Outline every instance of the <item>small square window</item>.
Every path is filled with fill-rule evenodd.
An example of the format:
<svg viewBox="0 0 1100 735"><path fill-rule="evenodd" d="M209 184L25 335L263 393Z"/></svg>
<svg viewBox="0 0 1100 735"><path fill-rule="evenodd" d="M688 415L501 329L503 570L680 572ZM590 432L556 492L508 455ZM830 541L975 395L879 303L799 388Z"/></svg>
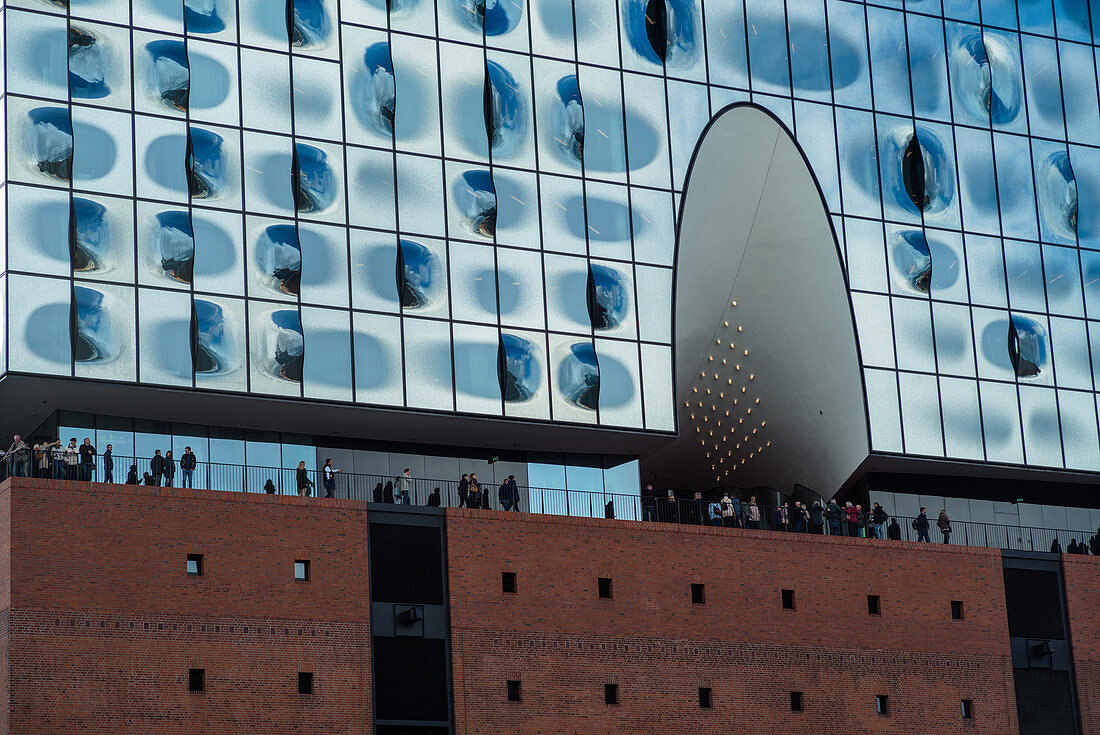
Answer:
<svg viewBox="0 0 1100 735"><path fill-rule="evenodd" d="M969 699L963 699L961 702L961 707L962 717L965 719L973 719L973 702Z"/></svg>
<svg viewBox="0 0 1100 735"><path fill-rule="evenodd" d="M790 691L790 708L792 712L803 712L803 693L799 691Z"/></svg>
<svg viewBox="0 0 1100 735"><path fill-rule="evenodd" d="M298 672L298 694L313 694L313 672Z"/></svg>
<svg viewBox="0 0 1100 735"><path fill-rule="evenodd" d="M304 582L309 581L309 570L310 564L308 560L295 560L294 565L294 580Z"/></svg>
<svg viewBox="0 0 1100 735"><path fill-rule="evenodd" d="M887 695L876 695L876 711L878 715L885 716L889 716L889 703Z"/></svg>
<svg viewBox="0 0 1100 735"><path fill-rule="evenodd" d="M612 599L612 578L598 578L598 594L600 599Z"/></svg>
<svg viewBox="0 0 1100 735"><path fill-rule="evenodd" d="M186 554L186 573L190 576L202 576L203 572L203 555L199 554Z"/></svg>
<svg viewBox="0 0 1100 735"><path fill-rule="evenodd" d="M189 691L196 692L204 692L205 676L205 669L189 669Z"/></svg>
<svg viewBox="0 0 1100 735"><path fill-rule="evenodd" d="M513 702L518 702L522 700L521 691L521 682L517 680L507 680L507 700Z"/></svg>
<svg viewBox="0 0 1100 735"><path fill-rule="evenodd" d="M700 583L693 583L691 586L691 594L692 604L697 605L705 605L705 585Z"/></svg>
<svg viewBox="0 0 1100 735"><path fill-rule="evenodd" d="M610 705L618 705L618 684L605 684L604 690L605 692L605 704Z"/></svg>
<svg viewBox="0 0 1100 735"><path fill-rule="evenodd" d="M867 602L868 614L877 616L881 614L881 609L880 596L876 595L867 595Z"/></svg>
<svg viewBox="0 0 1100 735"><path fill-rule="evenodd" d="M502 572L502 592L514 594L517 592L517 577L515 572Z"/></svg>
<svg viewBox="0 0 1100 735"><path fill-rule="evenodd" d="M698 689L699 701L699 708L712 708L712 690L708 687L701 687Z"/></svg>
<svg viewBox="0 0 1100 735"><path fill-rule="evenodd" d="M795 610L795 594L794 590L784 589L782 591L782 605L783 609Z"/></svg>
<svg viewBox="0 0 1100 735"><path fill-rule="evenodd" d="M964 611L963 602L955 600L956 601L951 601L951 617L955 620L960 620L964 619Z"/></svg>

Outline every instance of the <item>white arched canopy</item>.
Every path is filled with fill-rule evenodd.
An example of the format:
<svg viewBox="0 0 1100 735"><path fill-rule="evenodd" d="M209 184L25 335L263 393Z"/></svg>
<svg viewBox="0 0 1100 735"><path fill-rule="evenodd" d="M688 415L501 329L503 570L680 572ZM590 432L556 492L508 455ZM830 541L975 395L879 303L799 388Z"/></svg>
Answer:
<svg viewBox="0 0 1100 735"><path fill-rule="evenodd" d="M680 438L643 460L643 470L654 473L659 484L700 489L718 485L771 486L788 495L797 482L825 495L839 489L869 454L868 425L857 340L841 258L822 196L803 154L781 124L766 111L746 104L725 109L713 119L698 144L683 196L679 227L675 293L676 391Z"/></svg>

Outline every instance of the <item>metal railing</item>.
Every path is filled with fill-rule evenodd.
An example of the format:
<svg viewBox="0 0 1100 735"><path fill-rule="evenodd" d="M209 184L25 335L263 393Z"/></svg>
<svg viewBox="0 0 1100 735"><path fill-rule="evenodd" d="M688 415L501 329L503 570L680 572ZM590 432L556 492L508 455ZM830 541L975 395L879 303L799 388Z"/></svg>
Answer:
<svg viewBox="0 0 1100 735"><path fill-rule="evenodd" d="M921 533L922 524L912 517L894 516L880 527L864 514L853 522L844 517L831 520L826 510L808 509L801 519L789 503L785 523L776 506L757 505L755 513L743 499L739 515L715 516L714 501L658 497L643 497L639 494L517 486L519 500L516 506L503 502L499 485L482 484L479 493L460 492L460 481L409 477L407 496L400 478L386 475L336 472L331 497L372 502L445 507L469 507L510 510L531 513L751 529L890 540L935 542L1020 550L1049 551L1055 538L1065 551L1072 539L1088 544L1092 531L1015 526L967 521L951 521L947 537L939 530L936 514L927 517L927 537ZM299 495L297 469L229 464L198 461L190 474L180 468L179 458L173 458L172 471L156 477L151 471L151 458L113 456L113 470L109 476L100 455L93 466L66 463L63 456L55 456L43 465L37 458L19 468L10 456L0 463L0 481L17 470L25 476L33 463L33 476L80 481L126 483L131 466L136 466L137 484L289 495ZM305 472L309 496L328 497L322 470L308 467Z"/></svg>

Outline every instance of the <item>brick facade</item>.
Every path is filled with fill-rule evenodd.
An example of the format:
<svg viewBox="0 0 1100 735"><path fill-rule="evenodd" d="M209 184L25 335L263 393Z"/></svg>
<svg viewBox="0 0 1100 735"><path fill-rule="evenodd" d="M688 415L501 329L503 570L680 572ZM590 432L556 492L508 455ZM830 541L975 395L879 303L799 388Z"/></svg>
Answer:
<svg viewBox="0 0 1100 735"><path fill-rule="evenodd" d="M327 501L323 506L307 499L173 489L19 480L0 499L0 522L11 516L11 587L7 618L10 683L8 698L11 731L38 735L84 733L303 733L363 733L371 710L368 574L364 508L349 501ZM188 692L188 669L205 668L205 692ZM188 577L185 564L187 553L203 553L203 576ZM314 695L298 695L299 671L315 672ZM310 582L293 581L294 560L310 560Z"/></svg>
<svg viewBox="0 0 1100 735"><path fill-rule="evenodd" d="M463 691L455 703L459 734L604 732L723 733L734 731L765 733L1014 733L1017 729L999 550L840 539L745 531L455 510L448 512L448 540L450 564L454 674ZM522 702L506 702L506 680L521 680ZM597 599L597 577L611 577L613 600ZM501 593L501 571L517 574L517 594ZM604 684L618 683L620 705L604 704ZM705 584L705 605L692 605L690 584ZM712 688L713 708L699 708L698 688ZM781 589L795 590L795 611L782 609ZM888 695L889 717L875 714L875 696ZM790 691L803 692L804 712L791 712ZM868 615L867 595L879 595L882 615ZM974 720L961 718L961 699L974 701ZM964 602L964 620L952 620L951 600Z"/></svg>
<svg viewBox="0 0 1100 735"><path fill-rule="evenodd" d="M1100 735L1100 558L1086 556L1064 555L1063 559L1070 633L1073 650L1079 704L1084 735Z"/></svg>

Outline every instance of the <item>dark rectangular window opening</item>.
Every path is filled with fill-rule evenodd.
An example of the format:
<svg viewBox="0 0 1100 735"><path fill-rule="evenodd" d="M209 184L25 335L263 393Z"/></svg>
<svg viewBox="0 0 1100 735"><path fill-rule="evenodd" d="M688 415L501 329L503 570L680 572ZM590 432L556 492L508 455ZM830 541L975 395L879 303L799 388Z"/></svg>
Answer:
<svg viewBox="0 0 1100 735"><path fill-rule="evenodd" d="M876 595L867 595L867 602L868 614L877 616L881 614L881 609L880 596Z"/></svg>
<svg viewBox="0 0 1100 735"><path fill-rule="evenodd" d="M889 716L889 703L887 695L876 695L876 711L878 715L885 716Z"/></svg>
<svg viewBox="0 0 1100 735"><path fill-rule="evenodd" d="M308 695L313 693L313 672L298 672L298 693Z"/></svg>
<svg viewBox="0 0 1100 735"><path fill-rule="evenodd" d="M698 689L699 703L699 708L712 708L712 690L708 687L701 687Z"/></svg>
<svg viewBox="0 0 1100 735"><path fill-rule="evenodd" d="M305 582L309 581L309 572L310 562L307 560L294 560L294 581Z"/></svg>
<svg viewBox="0 0 1100 735"><path fill-rule="evenodd" d="M618 698L618 684L605 684L604 688L605 700L605 704L610 705L616 705L619 703Z"/></svg>
<svg viewBox="0 0 1100 735"><path fill-rule="evenodd" d="M186 554L186 573L190 576L202 576L203 572L203 554Z"/></svg>
<svg viewBox="0 0 1100 735"><path fill-rule="evenodd" d="M612 599L612 578L602 578L598 578L598 594L600 599Z"/></svg>
<svg viewBox="0 0 1100 735"><path fill-rule="evenodd" d="M511 702L518 702L522 700L521 691L521 682L517 680L507 680L507 700Z"/></svg>
<svg viewBox="0 0 1100 735"><path fill-rule="evenodd" d="M961 702L961 707L962 717L965 719L972 719L973 715L973 702L969 699L963 699Z"/></svg>
<svg viewBox="0 0 1100 735"><path fill-rule="evenodd" d="M700 583L693 583L691 586L691 594L692 604L697 605L705 605L705 585Z"/></svg>
<svg viewBox="0 0 1100 735"><path fill-rule="evenodd" d="M964 617L963 601L951 601L951 617L955 620L962 620Z"/></svg>
<svg viewBox="0 0 1100 735"><path fill-rule="evenodd" d="M790 691L790 708L792 712L803 712L803 693L799 691Z"/></svg>
<svg viewBox="0 0 1100 735"><path fill-rule="evenodd" d="M502 572L502 592L513 594L517 593L517 577L515 572Z"/></svg>
<svg viewBox="0 0 1100 735"><path fill-rule="evenodd" d="M795 608L795 595L794 590L784 589L782 591L782 605L783 609L794 610Z"/></svg>
<svg viewBox="0 0 1100 735"><path fill-rule="evenodd" d="M205 669L189 669L189 691L194 692L204 692L205 676Z"/></svg>

